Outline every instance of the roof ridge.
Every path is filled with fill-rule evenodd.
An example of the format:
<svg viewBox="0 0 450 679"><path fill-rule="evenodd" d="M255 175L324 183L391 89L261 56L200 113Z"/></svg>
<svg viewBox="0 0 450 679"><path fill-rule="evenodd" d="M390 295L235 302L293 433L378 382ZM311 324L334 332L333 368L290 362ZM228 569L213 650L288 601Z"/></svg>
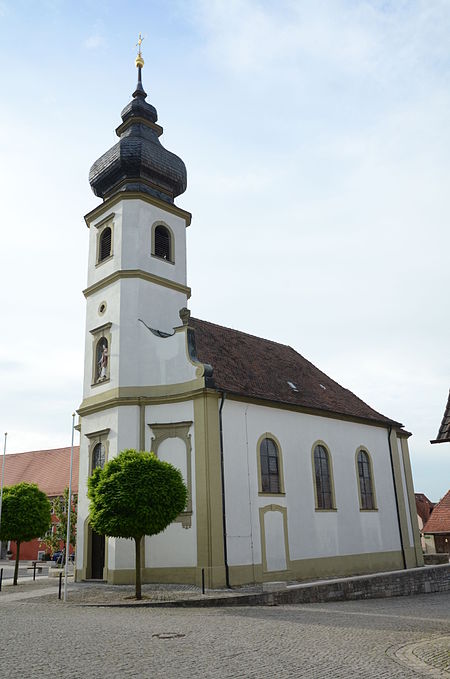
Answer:
<svg viewBox="0 0 450 679"><path fill-rule="evenodd" d="M205 324L210 325L230 331L239 334L243 335L270 343L278 346L282 346L290 349L299 355L301 355L294 349L289 345L262 337L257 335L233 328L208 321L195 317L191 317L192 322L198 321Z"/></svg>
<svg viewBox="0 0 450 679"><path fill-rule="evenodd" d="M68 450L72 449L70 445L68 446L64 446L56 448L48 449L25 451L14 453L7 453L8 458L9 457L22 455L29 454L33 454L33 455L41 453L41 454L46 453L54 453L57 451ZM74 450L80 447L78 443L77 445L74 445Z"/></svg>

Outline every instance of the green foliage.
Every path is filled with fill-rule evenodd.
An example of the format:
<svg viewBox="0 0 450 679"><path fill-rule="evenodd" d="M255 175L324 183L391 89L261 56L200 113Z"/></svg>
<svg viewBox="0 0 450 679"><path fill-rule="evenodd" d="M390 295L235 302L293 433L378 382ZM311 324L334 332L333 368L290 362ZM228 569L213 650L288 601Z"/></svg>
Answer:
<svg viewBox="0 0 450 679"><path fill-rule="evenodd" d="M67 514L69 490L66 486L63 492L63 495L53 498L51 505L56 521L52 523L52 533L44 538L41 543L51 554L61 549L61 542L65 544L67 533ZM73 493L72 498L70 514L70 545L75 549L76 537L77 507L77 495Z"/></svg>
<svg viewBox="0 0 450 679"><path fill-rule="evenodd" d="M160 460L152 453L125 450L106 464L103 468L96 468L88 482L88 496L90 500L90 525L99 534L116 537L140 539L145 535L154 535L164 530L186 506L187 490L179 470L168 463Z"/></svg>
<svg viewBox="0 0 450 679"><path fill-rule="evenodd" d="M45 534L50 527L51 517L51 505L46 495L36 485L22 482L13 486L4 488L0 532L0 540L13 540L19 543L26 542Z"/></svg>

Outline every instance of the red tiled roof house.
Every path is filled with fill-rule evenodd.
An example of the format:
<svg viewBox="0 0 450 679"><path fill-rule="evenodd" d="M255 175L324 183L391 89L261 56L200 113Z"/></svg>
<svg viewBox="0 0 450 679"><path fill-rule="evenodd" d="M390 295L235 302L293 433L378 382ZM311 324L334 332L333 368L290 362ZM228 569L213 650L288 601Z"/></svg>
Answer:
<svg viewBox="0 0 450 679"><path fill-rule="evenodd" d="M423 532L425 539L430 538L434 539L434 545L436 553L446 553L450 555L450 489L446 494L435 506L429 518L423 528Z"/></svg>
<svg viewBox="0 0 450 679"><path fill-rule="evenodd" d="M11 486L21 482L35 483L48 496L50 500L63 494L64 489L69 486L70 460L71 447L52 449L5 455L5 469L4 486ZM45 553L45 548L41 546L40 540L36 539L29 542L21 544L20 553L20 558L24 560L37 560ZM72 478L72 486L76 493L78 485L79 446L74 446L74 454ZM15 542L11 542L9 548L13 554L11 558L15 558L16 552ZM52 515L52 521L57 520Z"/></svg>

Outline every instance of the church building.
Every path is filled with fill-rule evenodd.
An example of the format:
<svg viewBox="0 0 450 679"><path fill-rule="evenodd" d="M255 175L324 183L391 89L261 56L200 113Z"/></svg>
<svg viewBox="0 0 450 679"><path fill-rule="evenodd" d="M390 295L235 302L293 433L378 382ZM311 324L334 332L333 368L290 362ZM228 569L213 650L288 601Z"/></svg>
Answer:
<svg viewBox="0 0 450 679"><path fill-rule="evenodd" d="M162 127L157 122L157 110L147 101L141 78L143 58L137 54L138 84L116 130L119 141L91 166L89 184L102 202L85 217L89 232L88 282L85 291L87 310L83 400L79 408L80 452L76 580L97 578L120 584L134 582L134 550L130 541L99 536L88 525L87 480L92 471L127 448L151 451L181 470L190 494L185 511L162 533L142 541L142 582L200 583L203 569L207 588L277 580L296 580L409 568L423 565L408 447L409 433L398 423L372 409L350 391L340 386L290 347L191 317L187 307L190 294L186 273L186 231L192 216L173 202L186 188L186 168L181 159L161 146Z"/></svg>

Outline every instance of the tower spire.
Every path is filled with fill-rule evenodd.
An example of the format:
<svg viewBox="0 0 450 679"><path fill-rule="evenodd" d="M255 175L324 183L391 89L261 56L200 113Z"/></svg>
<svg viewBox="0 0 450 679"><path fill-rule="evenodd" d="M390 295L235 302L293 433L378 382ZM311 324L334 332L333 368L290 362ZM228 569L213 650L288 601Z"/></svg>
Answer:
<svg viewBox="0 0 450 679"><path fill-rule="evenodd" d="M133 94L133 98L140 97L144 99L146 98L147 94L144 89L142 83L142 77L141 72L144 65L144 60L142 56L142 51L141 46L144 39L139 32L138 42L137 40L136 47L138 48L138 52L137 56L135 60L136 67L138 68L138 80L136 88Z"/></svg>

